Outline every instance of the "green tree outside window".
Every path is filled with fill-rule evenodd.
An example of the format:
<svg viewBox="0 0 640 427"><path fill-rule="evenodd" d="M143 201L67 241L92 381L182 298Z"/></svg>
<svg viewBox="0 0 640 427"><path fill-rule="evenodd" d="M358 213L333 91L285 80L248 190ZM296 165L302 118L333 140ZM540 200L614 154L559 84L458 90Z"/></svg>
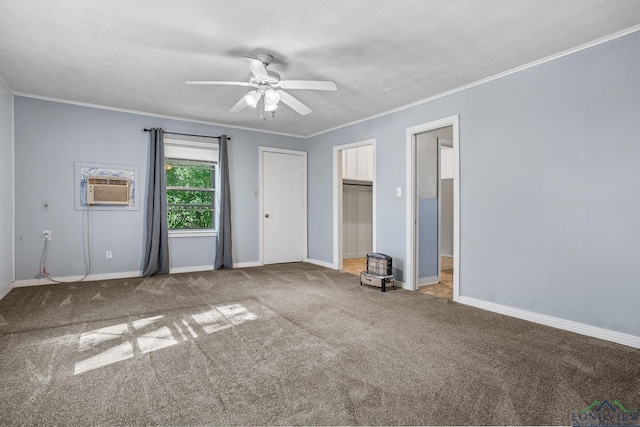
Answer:
<svg viewBox="0 0 640 427"><path fill-rule="evenodd" d="M215 163L169 159L165 159L168 212L168 229L212 229L214 225L215 185Z"/></svg>

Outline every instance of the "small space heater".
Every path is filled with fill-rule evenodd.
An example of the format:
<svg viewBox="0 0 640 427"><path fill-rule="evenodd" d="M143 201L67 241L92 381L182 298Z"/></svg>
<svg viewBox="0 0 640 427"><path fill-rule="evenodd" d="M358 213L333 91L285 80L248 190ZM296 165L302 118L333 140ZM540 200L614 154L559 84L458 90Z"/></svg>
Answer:
<svg viewBox="0 0 640 427"><path fill-rule="evenodd" d="M366 284L379 287L381 288L382 292L386 292L386 288L390 283L395 290L395 280L392 271L392 258L387 255L379 253L369 253L367 256L367 271L360 274L360 285Z"/></svg>

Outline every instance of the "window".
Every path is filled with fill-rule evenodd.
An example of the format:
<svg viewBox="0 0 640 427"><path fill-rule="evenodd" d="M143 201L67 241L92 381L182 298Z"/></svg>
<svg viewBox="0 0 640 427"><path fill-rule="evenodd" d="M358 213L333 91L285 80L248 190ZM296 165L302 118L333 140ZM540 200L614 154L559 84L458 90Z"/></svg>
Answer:
<svg viewBox="0 0 640 427"><path fill-rule="evenodd" d="M168 221L169 229L213 229L215 190L215 163L191 161L165 158L168 211Z"/></svg>
<svg viewBox="0 0 640 427"><path fill-rule="evenodd" d="M167 193L167 213L168 227L170 231L215 231L216 225L215 221L218 148L217 140L210 142L208 138L182 137L165 136L165 169Z"/></svg>

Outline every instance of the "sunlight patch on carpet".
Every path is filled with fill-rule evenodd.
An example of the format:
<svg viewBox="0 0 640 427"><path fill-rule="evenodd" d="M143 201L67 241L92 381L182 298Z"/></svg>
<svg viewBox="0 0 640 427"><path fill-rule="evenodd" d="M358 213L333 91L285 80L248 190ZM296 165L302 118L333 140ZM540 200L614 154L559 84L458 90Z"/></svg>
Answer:
<svg viewBox="0 0 640 427"><path fill-rule="evenodd" d="M197 314L191 316L193 319L207 334L216 332L251 320L254 320L258 317L241 304L230 304L232 305L219 306L205 312Z"/></svg>
<svg viewBox="0 0 640 427"><path fill-rule="evenodd" d="M80 374L149 353L169 347L198 338L198 331L204 334L210 334L239 325L245 322L258 319L258 316L239 303L213 306L209 309L192 314L184 315L180 321L160 315L121 323L97 329L81 334L79 338L78 351L82 353L94 353L75 364L74 376Z"/></svg>

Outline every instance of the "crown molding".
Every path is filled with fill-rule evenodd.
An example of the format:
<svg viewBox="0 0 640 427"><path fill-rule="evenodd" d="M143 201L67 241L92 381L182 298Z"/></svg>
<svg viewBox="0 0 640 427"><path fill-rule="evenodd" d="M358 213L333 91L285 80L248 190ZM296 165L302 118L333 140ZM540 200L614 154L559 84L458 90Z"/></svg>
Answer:
<svg viewBox="0 0 640 427"><path fill-rule="evenodd" d="M564 57L590 48L631 34L640 31L640 24L627 29L595 40L561 52L497 74L445 92L399 107L361 119L341 125L313 134L307 136L304 138L311 138L340 129L392 114L407 109L441 98L496 80Z"/></svg>
<svg viewBox="0 0 640 427"><path fill-rule="evenodd" d="M306 137L299 135L274 131L262 130L254 128L238 126L214 122L191 119L183 117L166 115L127 109L102 105L69 100L58 98L42 96L20 92L11 92L16 96L74 105L86 107L126 113L146 116L180 121L184 122L208 125L225 128L236 129L253 132L272 134L277 135L304 139Z"/></svg>
<svg viewBox="0 0 640 427"><path fill-rule="evenodd" d="M107 110L147 116L215 126L226 128L305 139L311 138L340 129L392 114L454 94L540 65L541 65L561 58L631 34L640 31L640 24L632 27L558 53L468 84L415 102L370 116L340 125L309 135L303 135L272 131L226 124L222 123L198 120L175 116L164 115L147 112L74 101L58 98L48 97L15 91L4 77L0 73L0 84L6 87L9 92L15 96L25 97Z"/></svg>

